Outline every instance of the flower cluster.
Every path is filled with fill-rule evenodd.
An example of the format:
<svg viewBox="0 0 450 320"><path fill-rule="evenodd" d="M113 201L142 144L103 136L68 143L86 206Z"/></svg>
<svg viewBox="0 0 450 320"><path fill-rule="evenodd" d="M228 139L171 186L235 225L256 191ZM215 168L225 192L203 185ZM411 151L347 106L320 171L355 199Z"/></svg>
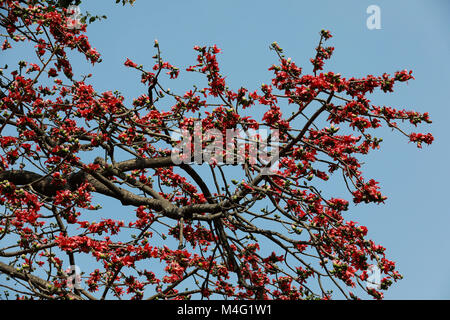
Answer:
<svg viewBox="0 0 450 320"><path fill-rule="evenodd" d="M142 299L153 289L152 299L188 299L194 297L229 297L239 299L331 299L331 293L322 287L322 279L328 276L346 298L357 298L356 293L346 291L362 286L361 291L381 300L384 291L401 278L394 262L388 259L385 248L368 239L368 228L345 218L351 204L386 202L378 181L364 176L362 158L372 150L380 148L382 140L372 133L384 125L400 133L420 148L434 140L431 133L407 133L398 122L416 126L431 121L428 113L375 105L369 98L374 91L392 92L398 83L415 79L409 70L355 78L324 70L325 62L332 57L334 47L323 45L333 37L328 29L321 31L310 74L285 55L279 44L274 42L271 46L279 61L268 68L273 78L255 90L243 87L231 90L219 67L219 47L195 46L196 63L184 70L207 81L177 94L166 88L160 78L179 79L183 70L162 59L158 41L153 45L157 53L149 70L126 57L124 65L139 73L138 80L146 85L145 92L130 102L118 91L98 91L89 81L90 75L80 76L72 66L69 51L80 54L92 65L100 62L100 55L89 43L86 25L70 29L70 12L48 4L53 1L0 1L5 32L2 50L12 50L24 41L32 42L37 61L20 61L9 74L3 70L0 99L1 121L0 152L0 203L5 209L0 216L0 238L14 244L0 249L0 256L8 258L17 268L18 279L29 279L30 296L42 298L82 298L91 296ZM202 141L190 151L205 150L219 141L218 153L225 159L229 145L242 145L232 156L244 160L229 166L213 160L208 168L194 165L189 161L175 163L172 158L176 142L173 136L181 131L188 139ZM211 133L244 132L259 129L278 130L278 162L268 171L268 165L262 157L251 160L250 153L266 142L260 134L221 141ZM83 281L90 293L68 289L62 265L76 262L79 256L90 257L93 268L84 272ZM338 175L351 198L327 196L320 190ZM382 272L379 289L368 288L364 283L373 264ZM94 203L111 198L113 209L103 209ZM28 276L39 268L34 277L45 275L45 280ZM192 284L191 288L183 289L186 283Z"/></svg>

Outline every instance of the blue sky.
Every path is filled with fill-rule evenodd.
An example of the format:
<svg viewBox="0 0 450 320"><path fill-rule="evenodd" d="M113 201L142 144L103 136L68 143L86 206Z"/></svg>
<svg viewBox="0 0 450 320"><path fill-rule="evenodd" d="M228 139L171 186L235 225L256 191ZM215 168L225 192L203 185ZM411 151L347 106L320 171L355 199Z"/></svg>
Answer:
<svg viewBox="0 0 450 320"><path fill-rule="evenodd" d="M164 59L183 69L195 62L194 45L216 45L224 50L219 57L222 73L226 75L229 87L238 89L241 85L253 90L270 81L269 66L277 61L269 45L276 40L288 55L308 73L312 69L309 60L313 55L321 29L329 29L334 36L328 44L335 47L334 55L324 69L348 76L362 77L368 74L379 75L412 68L416 80L399 85L392 94L374 94L370 97L375 104L415 110L430 113L433 124L417 128L405 126L408 132L431 132L435 138L433 145L419 150L404 137L389 130L381 130L378 136L385 139L380 150L365 158L364 175L379 181L383 191L388 197L386 204L378 206L359 205L351 209L345 217L368 227L370 238L386 247L389 258L397 262L398 269L405 277L384 294L387 299L450 299L450 241L448 235L450 217L447 203L450 177L447 165L449 158L447 122L450 116L448 102L450 66L450 2L444 0L422 1L367 1L361 0L335 1L331 0L309 1L280 0L239 1L183 0L153 1L137 0L133 6L122 7L111 0L84 1L80 10L100 15L106 14L108 19L89 25L88 32L90 42L102 54L103 62L92 70L82 59L74 69L78 72L90 71L94 74L92 81L98 91L119 90L129 99L141 95L146 89L140 84L138 74L123 66L126 57L146 66L153 66L153 41L158 38ZM381 8L381 30L369 30L366 25L366 8L373 4ZM173 82L173 90L188 91L196 79L182 71L179 81ZM336 188L338 194L345 195L344 190Z"/></svg>

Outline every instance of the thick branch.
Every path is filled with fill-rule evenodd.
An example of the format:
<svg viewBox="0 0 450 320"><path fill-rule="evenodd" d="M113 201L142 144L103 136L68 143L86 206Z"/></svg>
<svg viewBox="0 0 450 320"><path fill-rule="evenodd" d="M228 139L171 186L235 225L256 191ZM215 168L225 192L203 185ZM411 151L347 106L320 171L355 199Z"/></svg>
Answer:
<svg viewBox="0 0 450 320"><path fill-rule="evenodd" d="M98 173L93 172L89 174L83 171L71 175L67 180L67 185L57 185L52 182L52 177L45 177L39 174L28 171L19 170L0 171L0 181L7 180L17 185L30 185L36 191L47 197L52 197L56 195L57 191L64 190L74 190L84 181L86 181L95 188L95 192L118 199L124 205L130 205L137 206L146 205L157 211L163 211L169 217L177 219L180 217L175 206L169 205L167 201L163 201L139 196L129 191L119 187L109 180Z"/></svg>
<svg viewBox="0 0 450 320"><path fill-rule="evenodd" d="M66 292L61 289L54 287L51 283L31 274L23 272L17 270L13 267L6 264L0 262L0 272L8 275L13 278L23 280L29 282L36 287L40 291L45 294L51 294L56 293L58 294L69 295L70 298L78 300L83 300L82 298L74 294Z"/></svg>

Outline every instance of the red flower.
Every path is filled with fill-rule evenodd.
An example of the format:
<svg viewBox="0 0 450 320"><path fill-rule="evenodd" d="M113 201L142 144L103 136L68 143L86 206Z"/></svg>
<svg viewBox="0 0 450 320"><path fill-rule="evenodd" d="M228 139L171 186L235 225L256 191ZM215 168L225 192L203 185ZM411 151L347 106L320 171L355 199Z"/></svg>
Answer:
<svg viewBox="0 0 450 320"><path fill-rule="evenodd" d="M125 66L130 67L137 68L138 66L138 65L128 58L127 58L124 64Z"/></svg>

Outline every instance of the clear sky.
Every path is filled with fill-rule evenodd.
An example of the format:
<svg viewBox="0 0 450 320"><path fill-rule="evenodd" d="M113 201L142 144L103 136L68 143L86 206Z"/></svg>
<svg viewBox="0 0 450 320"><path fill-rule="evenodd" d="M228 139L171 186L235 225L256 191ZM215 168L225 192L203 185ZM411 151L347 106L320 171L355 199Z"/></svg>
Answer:
<svg viewBox="0 0 450 320"><path fill-rule="evenodd" d="M412 69L416 80L397 86L393 94L372 94L372 101L377 104L415 110L430 113L433 124L417 128L405 126L408 132L431 132L435 138L433 145L418 149L397 133L386 130L379 134L384 140L381 149L365 159L364 176L380 181L383 193L389 197L385 205L360 205L351 209L345 217L368 227L370 238L387 248L388 257L397 262L398 269L405 277L384 294L387 299L450 299L450 287L449 190L449 115L450 69L450 1L443 0L423 1L354 0L340 1L329 0L311 1L280 0L276 1L261 0L255 1L173 0L159 1L137 0L133 6L114 5L114 0L84 1L80 10L100 15L106 14L108 19L89 25L88 32L90 42L102 54L103 62L94 68L92 81L98 91L119 90L129 99L146 92L136 73L122 65L127 57L146 66L153 66L153 41L158 38L164 59L181 69L195 63L194 45L216 45L223 50L219 57L222 73L226 75L229 86L236 89L243 85L253 90L270 81L269 66L277 61L269 46L275 40L295 62L307 72L312 69L308 59L313 56L321 29L329 29L334 36L328 44L335 47L334 55L324 69L347 76L380 75L385 72L392 74L397 70ZM366 25L368 6L374 4L381 8L381 29L369 30ZM179 81L174 82L173 89L190 90L191 80L182 70ZM86 63L80 61L79 70L84 70Z"/></svg>

